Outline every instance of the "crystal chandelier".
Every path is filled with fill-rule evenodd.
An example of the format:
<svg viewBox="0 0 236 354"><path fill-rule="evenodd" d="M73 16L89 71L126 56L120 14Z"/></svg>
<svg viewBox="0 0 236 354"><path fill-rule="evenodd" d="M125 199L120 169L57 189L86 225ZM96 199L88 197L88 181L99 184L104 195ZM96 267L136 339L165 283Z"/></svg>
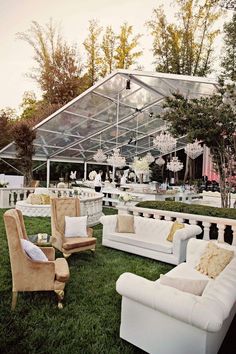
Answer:
<svg viewBox="0 0 236 354"><path fill-rule="evenodd" d="M162 166L165 164L165 160L161 157L163 156L159 156L157 160L155 162L157 165L161 167Z"/></svg>
<svg viewBox="0 0 236 354"><path fill-rule="evenodd" d="M106 154L104 153L102 149L98 149L96 153L93 155L93 159L98 162L102 162L106 160L107 158Z"/></svg>
<svg viewBox="0 0 236 354"><path fill-rule="evenodd" d="M145 157L145 158L150 165L153 161L154 162L155 159L150 152L148 152Z"/></svg>
<svg viewBox="0 0 236 354"><path fill-rule="evenodd" d="M180 161L179 161L177 156L173 156L169 163L168 161L167 164L167 169L173 172L177 172L183 169L183 163Z"/></svg>
<svg viewBox="0 0 236 354"><path fill-rule="evenodd" d="M176 146L176 139L169 133L168 132L166 133L162 131L159 135L158 134L154 140L153 139L154 146L155 146L162 152L160 153L166 154L174 150Z"/></svg>
<svg viewBox="0 0 236 354"><path fill-rule="evenodd" d="M227 9L228 10L236 10L236 5L235 0L221 0L219 5L222 7Z"/></svg>
<svg viewBox="0 0 236 354"><path fill-rule="evenodd" d="M100 136L100 147L97 151L93 156L93 159L98 162L102 162L106 160L107 158L106 154L103 151L101 147L101 133Z"/></svg>
<svg viewBox="0 0 236 354"><path fill-rule="evenodd" d="M126 159L120 155L120 149L118 148L114 148L113 150L113 154L107 158L107 162L111 165L115 167L119 167L120 168L125 166L126 164Z"/></svg>
<svg viewBox="0 0 236 354"><path fill-rule="evenodd" d="M194 143L190 144L187 144L184 150L187 155L188 156L192 159L194 159L201 155L203 152L203 148L197 140L197 138Z"/></svg>

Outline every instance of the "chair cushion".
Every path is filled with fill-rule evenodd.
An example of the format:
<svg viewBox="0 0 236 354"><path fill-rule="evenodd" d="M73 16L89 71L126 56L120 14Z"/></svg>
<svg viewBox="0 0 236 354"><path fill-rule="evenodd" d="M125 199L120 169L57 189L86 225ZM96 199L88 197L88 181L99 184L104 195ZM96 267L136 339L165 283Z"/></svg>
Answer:
<svg viewBox="0 0 236 354"><path fill-rule="evenodd" d="M69 278L69 269L68 264L66 260L67 259L62 258L58 258L54 261L55 265L55 274L56 280L60 281L61 282L66 282Z"/></svg>
<svg viewBox="0 0 236 354"><path fill-rule="evenodd" d="M65 216L65 237L86 237L88 236L87 231L87 216L75 217Z"/></svg>
<svg viewBox="0 0 236 354"><path fill-rule="evenodd" d="M76 248L84 247L97 244L96 243L96 238L90 237L67 237L66 236L65 241L63 244L63 248L66 250L70 250Z"/></svg>
<svg viewBox="0 0 236 354"><path fill-rule="evenodd" d="M44 261L42 262L48 261L48 259L42 250L37 246L28 240L24 239L20 239L22 247L27 255L33 260L36 261Z"/></svg>
<svg viewBox="0 0 236 354"><path fill-rule="evenodd" d="M218 247L215 243L211 242L210 241L207 245L206 249L201 258L200 257L200 262L196 267L197 270L213 279L217 277L220 273L229 263L233 258L234 256L234 251L232 250L228 250Z"/></svg>
<svg viewBox="0 0 236 354"><path fill-rule="evenodd" d="M122 233L134 233L134 216L132 215L124 215L120 214L122 215L117 215L117 232Z"/></svg>
<svg viewBox="0 0 236 354"><path fill-rule="evenodd" d="M178 223L179 222L174 222L169 233L167 237L167 241L172 242L173 242L173 238L176 231L181 229L184 228L184 224Z"/></svg>

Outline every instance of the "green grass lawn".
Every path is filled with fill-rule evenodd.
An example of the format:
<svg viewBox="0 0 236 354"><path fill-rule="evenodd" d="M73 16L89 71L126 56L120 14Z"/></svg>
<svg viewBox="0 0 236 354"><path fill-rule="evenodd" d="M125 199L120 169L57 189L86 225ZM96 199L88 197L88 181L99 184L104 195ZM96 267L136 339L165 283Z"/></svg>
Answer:
<svg viewBox="0 0 236 354"><path fill-rule="evenodd" d="M6 235L2 215L5 210L0 210L0 353L16 354L35 353L40 354L60 353L71 354L75 353L82 354L130 354L143 353L142 351L119 338L121 296L115 290L116 281L123 272L131 272L152 280L157 279L161 273L165 273L173 267L167 264L101 246L102 230L102 225L94 226L94 235L97 239L97 248L94 256L89 252L72 255L68 260L70 271L70 278L65 290L64 308L60 311L57 307L56 295L52 292L33 292L19 293L15 312L11 312L11 273ZM25 222L28 234L43 232L50 234L50 218L25 217ZM116 210L105 208L104 213L116 213ZM57 257L61 256L58 251Z"/></svg>

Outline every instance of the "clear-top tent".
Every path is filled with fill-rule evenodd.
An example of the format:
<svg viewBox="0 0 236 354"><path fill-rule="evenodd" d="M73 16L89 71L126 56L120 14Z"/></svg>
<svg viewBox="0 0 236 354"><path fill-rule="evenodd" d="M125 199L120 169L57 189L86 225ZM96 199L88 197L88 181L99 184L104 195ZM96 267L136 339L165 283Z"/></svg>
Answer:
<svg viewBox="0 0 236 354"><path fill-rule="evenodd" d="M153 145L153 138L165 128L164 121L157 117L162 111L162 105L165 98L175 92L182 94L190 98L213 95L219 88L216 80L207 78L148 72L123 70L118 70L96 84L35 126L36 134L34 160L44 161L85 162L89 163L94 162L93 156L97 149L102 148L105 154L110 155L115 147L120 148L120 154L126 158L127 164L131 163L135 155L141 157L150 151L155 158L161 154ZM0 158L16 158L14 142L0 151ZM183 136L178 141L176 151L182 148L187 144Z"/></svg>

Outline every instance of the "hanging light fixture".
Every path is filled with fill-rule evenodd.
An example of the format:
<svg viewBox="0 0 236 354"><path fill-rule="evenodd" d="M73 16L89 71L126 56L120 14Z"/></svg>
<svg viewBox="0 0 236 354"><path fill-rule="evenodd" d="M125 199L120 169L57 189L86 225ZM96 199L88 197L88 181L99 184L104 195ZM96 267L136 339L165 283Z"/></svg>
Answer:
<svg viewBox="0 0 236 354"><path fill-rule="evenodd" d="M219 6L220 6L227 9L228 10L232 10L236 11L236 5L235 0L221 0L219 4Z"/></svg>
<svg viewBox="0 0 236 354"><path fill-rule="evenodd" d="M107 162L114 167L116 167L120 168L125 166L126 165L126 161L125 157L121 156L120 151L121 150L117 147L118 143L119 127L119 105L120 97L118 92L117 103L116 122L116 148L113 149L113 154L107 158Z"/></svg>
<svg viewBox="0 0 236 354"><path fill-rule="evenodd" d="M167 164L167 169L173 172L177 172L183 169L183 163L180 161L179 161L177 156L173 156L169 163L168 161Z"/></svg>
<svg viewBox="0 0 236 354"><path fill-rule="evenodd" d="M155 159L151 153L149 152L148 152L145 157L145 158L149 164L150 164L155 161ZM151 148L151 140L150 136L148 137L149 143L149 151Z"/></svg>
<svg viewBox="0 0 236 354"><path fill-rule="evenodd" d="M131 78L127 79L126 84L126 90L130 90L131 88L131 83L130 79Z"/></svg>
<svg viewBox="0 0 236 354"><path fill-rule="evenodd" d="M94 155L93 154L93 159L98 162L102 162L106 160L107 158L106 154L103 151L101 147L101 134L100 137L100 147Z"/></svg>
<svg viewBox="0 0 236 354"><path fill-rule="evenodd" d="M173 137L170 133L162 131L160 134L155 137L153 141L155 147L156 146L161 152L161 153L166 154L174 150L176 147L177 140Z"/></svg>
<svg viewBox="0 0 236 354"><path fill-rule="evenodd" d="M119 167L120 168L125 166L126 165L126 161L125 157L121 156L120 153L120 149L118 148L114 148L113 150L113 154L107 158L107 162L111 165L115 167Z"/></svg>
<svg viewBox="0 0 236 354"><path fill-rule="evenodd" d="M165 164L165 161L162 156L159 156L158 159L156 159L155 163L159 166L161 167L162 166Z"/></svg>
<svg viewBox="0 0 236 354"><path fill-rule="evenodd" d="M192 159L194 159L201 155L203 152L203 148L197 140L197 138L194 143L189 144L188 143L184 149L185 152L187 156L188 156Z"/></svg>

